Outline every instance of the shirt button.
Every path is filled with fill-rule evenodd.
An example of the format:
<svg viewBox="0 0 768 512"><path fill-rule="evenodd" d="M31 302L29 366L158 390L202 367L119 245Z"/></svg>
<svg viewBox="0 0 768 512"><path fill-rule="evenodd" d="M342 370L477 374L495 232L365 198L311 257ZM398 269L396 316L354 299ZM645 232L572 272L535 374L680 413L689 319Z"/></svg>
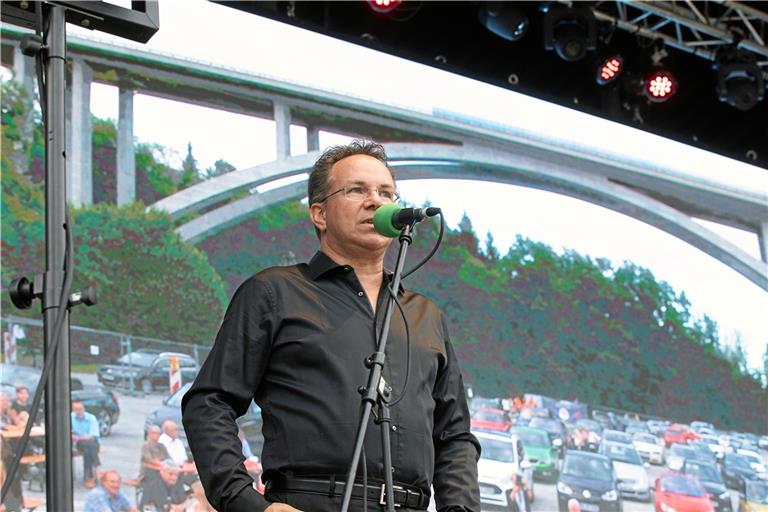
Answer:
<svg viewBox="0 0 768 512"><path fill-rule="evenodd" d="M392 424L391 429L393 432L397 432L398 428L397 425L393 425Z"/></svg>
<svg viewBox="0 0 768 512"><path fill-rule="evenodd" d="M359 297L361 297L365 294L361 291L359 291L358 294Z"/></svg>

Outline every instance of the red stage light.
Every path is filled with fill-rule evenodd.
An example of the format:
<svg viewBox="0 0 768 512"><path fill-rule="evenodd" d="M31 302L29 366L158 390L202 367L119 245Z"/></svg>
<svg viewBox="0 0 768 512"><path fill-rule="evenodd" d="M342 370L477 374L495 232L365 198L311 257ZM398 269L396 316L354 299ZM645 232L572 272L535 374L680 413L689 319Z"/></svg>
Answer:
<svg viewBox="0 0 768 512"><path fill-rule="evenodd" d="M390 13L396 9L402 2L402 0L368 0L369 6L376 12L384 14Z"/></svg>
<svg viewBox="0 0 768 512"><path fill-rule="evenodd" d="M596 82L600 85L605 85L613 81L621 74L623 67L623 58L617 55L616 56L610 57L604 60L598 70Z"/></svg>
<svg viewBox="0 0 768 512"><path fill-rule="evenodd" d="M674 76L669 72L665 70L656 70L647 77L643 84L643 91L645 95L650 101L659 103L667 101L677 92L678 84Z"/></svg>

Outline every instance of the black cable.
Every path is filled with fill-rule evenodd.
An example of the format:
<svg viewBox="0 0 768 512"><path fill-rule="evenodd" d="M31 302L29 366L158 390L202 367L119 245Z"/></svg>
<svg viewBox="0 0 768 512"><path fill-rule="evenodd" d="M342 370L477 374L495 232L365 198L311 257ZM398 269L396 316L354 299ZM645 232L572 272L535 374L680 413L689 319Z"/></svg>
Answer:
<svg viewBox="0 0 768 512"><path fill-rule="evenodd" d="M14 459L9 467L5 481L3 485L0 500L4 502L16 475L20 462L28 443L32 427L36 419L44 390L53 367L57 350L60 343L64 320L68 307L68 303L73 275L72 266L74 259L71 229L68 212L65 212L66 220L64 226L67 235L66 239L67 247L64 264L64 281L59 299L59 309L54 324L53 341L46 356L46 362L35 393L30 409L30 414L23 433L20 439Z"/></svg>
<svg viewBox="0 0 768 512"><path fill-rule="evenodd" d="M433 257L440 245L442 241L444 230L445 223L443 214L441 209L439 210L440 220L440 229L438 239L429 254L428 254L415 266L406 272L402 275L401 279L404 279L417 270Z"/></svg>

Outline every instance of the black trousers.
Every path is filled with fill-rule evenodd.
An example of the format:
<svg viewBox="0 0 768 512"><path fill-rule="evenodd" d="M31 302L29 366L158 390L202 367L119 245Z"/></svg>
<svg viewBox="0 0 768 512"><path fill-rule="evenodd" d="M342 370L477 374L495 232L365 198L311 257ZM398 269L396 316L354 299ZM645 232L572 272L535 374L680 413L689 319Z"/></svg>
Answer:
<svg viewBox="0 0 768 512"><path fill-rule="evenodd" d="M89 479L95 477L93 468L96 466L100 466L100 460L98 455L100 447L98 440L94 439L88 440L80 440L76 442L76 447L83 455L84 478Z"/></svg>
<svg viewBox="0 0 768 512"><path fill-rule="evenodd" d="M338 512L341 510L342 496L337 496L332 498L325 495L310 494L297 492L289 493L267 492L266 496L267 502L271 503L275 502L288 504L304 512ZM352 498L349 509L350 512L364 512L362 500ZM386 507L367 501L367 510L370 512L386 512ZM422 510L397 507L396 512L425 512Z"/></svg>

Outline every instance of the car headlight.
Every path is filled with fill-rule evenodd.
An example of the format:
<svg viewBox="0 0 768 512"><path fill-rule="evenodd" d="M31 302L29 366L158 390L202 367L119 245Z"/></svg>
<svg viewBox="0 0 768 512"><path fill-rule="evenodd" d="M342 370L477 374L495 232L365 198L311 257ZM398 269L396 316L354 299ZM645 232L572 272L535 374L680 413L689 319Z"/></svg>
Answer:
<svg viewBox="0 0 768 512"><path fill-rule="evenodd" d="M558 482L557 485L557 489L560 493L569 495L573 494L573 490L567 485L562 482Z"/></svg>
<svg viewBox="0 0 768 512"><path fill-rule="evenodd" d="M661 503L661 507L662 512L678 512L673 507L665 503Z"/></svg>
<svg viewBox="0 0 768 512"><path fill-rule="evenodd" d="M615 490L611 490L602 494L601 498L605 501L614 501L618 499L618 496L616 491Z"/></svg>

